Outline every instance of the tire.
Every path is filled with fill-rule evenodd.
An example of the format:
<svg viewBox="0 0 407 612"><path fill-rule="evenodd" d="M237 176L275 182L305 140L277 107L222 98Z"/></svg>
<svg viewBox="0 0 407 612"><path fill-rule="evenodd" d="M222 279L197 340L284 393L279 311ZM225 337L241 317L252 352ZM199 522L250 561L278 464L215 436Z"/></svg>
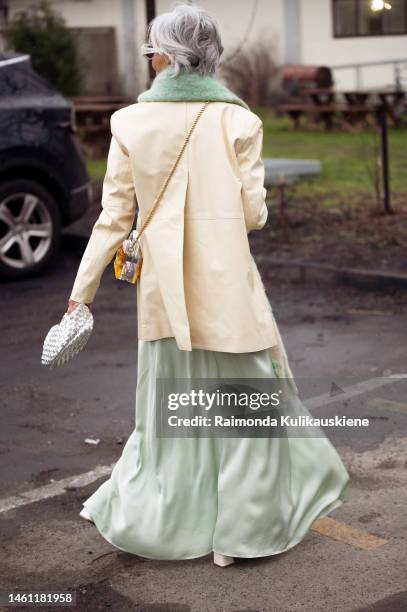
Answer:
<svg viewBox="0 0 407 612"><path fill-rule="evenodd" d="M54 255L58 252L61 239L61 214L55 199L41 184L29 179L14 179L0 183L0 276L9 279L18 279L38 275L47 267Z"/></svg>

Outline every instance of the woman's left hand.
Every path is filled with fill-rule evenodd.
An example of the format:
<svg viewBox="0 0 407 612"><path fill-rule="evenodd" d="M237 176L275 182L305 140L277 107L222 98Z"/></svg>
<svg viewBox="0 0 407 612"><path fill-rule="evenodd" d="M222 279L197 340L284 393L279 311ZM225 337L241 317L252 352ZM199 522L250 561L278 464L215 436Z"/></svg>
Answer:
<svg viewBox="0 0 407 612"><path fill-rule="evenodd" d="M69 314L74 310L79 303L73 300L69 300L68 303L68 308L66 312ZM90 308L91 308L91 303L87 303L89 304L85 304Z"/></svg>

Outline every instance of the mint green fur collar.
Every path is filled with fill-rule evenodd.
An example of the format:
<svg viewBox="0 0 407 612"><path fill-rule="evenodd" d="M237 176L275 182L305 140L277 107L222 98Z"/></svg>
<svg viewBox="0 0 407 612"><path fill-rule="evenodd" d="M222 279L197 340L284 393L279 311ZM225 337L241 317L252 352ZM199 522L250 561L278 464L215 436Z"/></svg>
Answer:
<svg viewBox="0 0 407 612"><path fill-rule="evenodd" d="M247 104L218 80L215 76L209 75L202 75L197 72L189 72L185 69L181 69L178 75L172 76L175 72L173 67L170 66L157 74L152 83L151 87L139 95L137 99L138 102L173 101L203 101L208 100L215 101L219 101L238 104L250 110Z"/></svg>

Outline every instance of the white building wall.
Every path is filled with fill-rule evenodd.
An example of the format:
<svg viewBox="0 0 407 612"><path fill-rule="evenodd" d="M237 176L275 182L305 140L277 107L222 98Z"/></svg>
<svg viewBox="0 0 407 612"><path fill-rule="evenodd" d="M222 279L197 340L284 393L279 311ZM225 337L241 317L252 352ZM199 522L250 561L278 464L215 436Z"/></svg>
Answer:
<svg viewBox="0 0 407 612"><path fill-rule="evenodd" d="M275 48L277 62L281 61L284 47L283 8L283 0L245 0L201 0L195 3L213 14L219 23L224 50L224 58L238 49L247 47L257 42L264 41ZM157 14L170 10L175 3L171 0L156 0Z"/></svg>
<svg viewBox="0 0 407 612"><path fill-rule="evenodd" d="M64 17L69 27L93 27L110 26L116 29L119 71L126 93L134 98L138 91L145 90L148 80L148 71L147 60L139 55L139 46L144 41L146 25L145 0L53 0L53 4ZM259 41L263 41L273 47L277 62L284 61L284 19L283 0L201 0L198 4L211 12L218 20L225 49L223 59L240 49L244 49ZM20 9L29 7L34 0L10 0L10 16ZM156 14L171 10L175 3L173 0L156 0ZM133 31L135 35L133 49L129 48L129 35L126 36L126 29L128 34ZM134 75L129 74L129 57L134 57ZM127 23L131 11L133 15L133 24Z"/></svg>
<svg viewBox="0 0 407 612"><path fill-rule="evenodd" d="M332 68L337 65L399 59L407 59L407 35L374 36L342 38L333 38L333 27L332 4L331 0L301 0L302 61L306 64L313 64L326 65ZM361 72L361 81L360 86L364 88L394 85L394 69L392 65L363 68ZM352 69L334 70L335 87L340 90L358 87L356 71Z"/></svg>
<svg viewBox="0 0 407 612"><path fill-rule="evenodd" d="M199 5L213 13L218 20L225 49L223 56L224 60L238 49L244 49L260 41L268 43L274 51L276 61L281 63L290 62L334 66L347 63L377 61L389 59L407 59L407 35L399 36L356 37L340 39L333 38L332 0L256 0L200 0ZM83 27L113 26L116 30L119 72L126 94L135 99L137 93L145 89L148 81L148 61L139 54L140 45L144 40L146 23L145 0L52 0L54 4L66 19L68 26ZM361 73L361 87L375 87L394 84L394 68L390 65L363 69ZM358 86L355 69L333 71L337 89L354 88ZM173 0L156 0L157 14L170 10L175 4ZM10 0L11 15L17 10L31 5L33 0ZM133 24L128 23L128 14L132 14ZM128 36L136 38L132 44Z"/></svg>

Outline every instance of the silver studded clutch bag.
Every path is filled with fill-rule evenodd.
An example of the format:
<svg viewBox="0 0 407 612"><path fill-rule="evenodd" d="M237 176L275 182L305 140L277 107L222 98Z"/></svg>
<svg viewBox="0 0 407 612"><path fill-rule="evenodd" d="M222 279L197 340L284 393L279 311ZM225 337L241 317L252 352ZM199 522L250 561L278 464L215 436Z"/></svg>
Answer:
<svg viewBox="0 0 407 612"><path fill-rule="evenodd" d="M87 305L80 303L69 313L64 314L59 324L52 326L45 338L42 352L41 363L51 369L63 364L71 359L84 348L90 336L93 329L93 316Z"/></svg>

